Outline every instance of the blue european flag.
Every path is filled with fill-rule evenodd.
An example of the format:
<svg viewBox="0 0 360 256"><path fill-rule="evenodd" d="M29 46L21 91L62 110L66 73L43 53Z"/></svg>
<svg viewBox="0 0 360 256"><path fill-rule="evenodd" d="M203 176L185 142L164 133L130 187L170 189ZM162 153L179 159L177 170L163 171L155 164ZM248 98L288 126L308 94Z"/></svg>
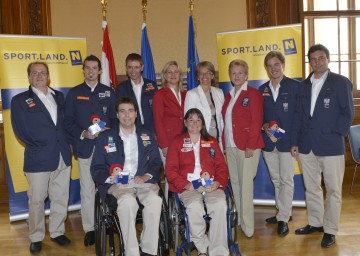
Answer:
<svg viewBox="0 0 360 256"><path fill-rule="evenodd" d="M195 35L194 30L193 19L191 15L189 18L188 43L188 57L187 62L188 60L187 67L187 90L191 90L197 86L196 71L196 66L199 62L199 59L196 46L195 43Z"/></svg>
<svg viewBox="0 0 360 256"><path fill-rule="evenodd" d="M144 63L144 67L142 75L143 77L151 80L156 82L156 76L153 59L150 45L147 34L146 23L143 23L142 30L141 50L141 55Z"/></svg>

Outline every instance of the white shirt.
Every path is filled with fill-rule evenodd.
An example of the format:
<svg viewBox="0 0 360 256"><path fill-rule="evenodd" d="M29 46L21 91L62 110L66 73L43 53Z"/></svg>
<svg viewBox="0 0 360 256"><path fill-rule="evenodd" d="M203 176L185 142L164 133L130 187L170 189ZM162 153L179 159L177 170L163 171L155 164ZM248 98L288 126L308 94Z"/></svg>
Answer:
<svg viewBox="0 0 360 256"><path fill-rule="evenodd" d="M326 79L329 72L329 70L323 74L319 79L315 79L314 77L314 73L311 77L310 80L312 84L311 100L311 104L310 115L312 116L313 114L317 99L320 91Z"/></svg>
<svg viewBox="0 0 360 256"><path fill-rule="evenodd" d="M51 118L55 125L57 124L57 104L53 96L56 93L49 87L47 88L48 92L46 96L44 93L33 86L31 86L32 89L34 93L38 96L41 101L45 106L49 113L51 117Z"/></svg>
<svg viewBox="0 0 360 256"><path fill-rule="evenodd" d="M125 135L122 130L120 126L120 128L119 135L123 141L124 143L124 147L125 159L123 171L129 171L130 175L129 175L132 180L135 176L138 168L138 145L136 132L136 128L134 128L134 130L131 134Z"/></svg>
<svg viewBox="0 0 360 256"><path fill-rule="evenodd" d="M173 93L175 97L179 103L180 107L181 105L181 96L180 89L177 94L174 88L171 88L169 87Z"/></svg>
<svg viewBox="0 0 360 256"><path fill-rule="evenodd" d="M200 157L200 142L201 138L199 138L198 142L194 143L196 144L193 143L193 147L194 151L195 161L194 174L199 176L200 177L201 170Z"/></svg>
<svg viewBox="0 0 360 256"><path fill-rule="evenodd" d="M247 91L247 84L248 86L247 80L235 94L235 88L232 88L230 92L229 92L231 96L231 99L227 108L225 116L225 125L224 129L225 137L225 146L228 147L236 147L233 136L232 123L232 110L242 90Z"/></svg>
<svg viewBox="0 0 360 256"><path fill-rule="evenodd" d="M94 91L98 84L97 83L94 87L90 86L85 80L85 83L88 84L86 85L90 87L91 91L91 92L95 92Z"/></svg>
<svg viewBox="0 0 360 256"><path fill-rule="evenodd" d="M270 79L269 86L270 87L273 97L274 101L276 102L279 92L280 86L281 88L280 82L278 85L275 90L273 86L271 81Z"/></svg>
<svg viewBox="0 0 360 256"><path fill-rule="evenodd" d="M130 80L132 85L133 90L136 98L139 109L139 111L141 119L141 123L144 124L144 120L142 112L141 103L141 98L142 88L144 84L144 81L142 77L141 76L141 80L139 84L135 84L133 80Z"/></svg>

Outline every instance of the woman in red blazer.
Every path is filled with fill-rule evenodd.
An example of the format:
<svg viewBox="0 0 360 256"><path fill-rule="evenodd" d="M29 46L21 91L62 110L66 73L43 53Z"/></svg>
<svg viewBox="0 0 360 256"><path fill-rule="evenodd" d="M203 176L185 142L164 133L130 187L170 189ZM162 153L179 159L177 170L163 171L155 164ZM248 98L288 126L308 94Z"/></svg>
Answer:
<svg viewBox="0 0 360 256"><path fill-rule="evenodd" d="M161 151L161 155L165 165L165 159L169 145L172 142L176 135L180 134L182 129L184 112L184 103L186 91L182 89L182 73L181 69L176 61L168 61L165 65L162 71L162 80L163 88L156 92L153 98L153 112L155 128L157 139L157 143Z"/></svg>
<svg viewBox="0 0 360 256"><path fill-rule="evenodd" d="M261 150L264 146L264 144L261 132L263 116L263 102L262 97L258 90L248 85L248 66L246 62L241 60L234 60L229 65L229 73L230 79L234 87L226 96L222 112L225 125L224 132L224 139L231 183L233 190L235 202L239 215L240 224L243 231L247 237L252 237L254 232L254 217L253 194L253 181L256 175Z"/></svg>
<svg viewBox="0 0 360 256"><path fill-rule="evenodd" d="M169 148L167 156L166 167L166 173L169 184L170 191L179 193L179 197L186 209L189 219L190 238L194 243L198 251L198 255L206 255L209 246L209 255L229 255L227 240L227 224L226 215L227 207L225 194L223 190L227 186L228 174L227 166L223 155L217 140L209 135L206 129L204 118L200 110L194 108L187 111L184 122L182 134L177 136ZM211 218L209 233L208 238L205 233L206 229L206 224L203 218L205 214L203 201L206 204L207 212ZM206 185L201 185L197 183L201 180L201 175L206 172L212 180Z"/></svg>

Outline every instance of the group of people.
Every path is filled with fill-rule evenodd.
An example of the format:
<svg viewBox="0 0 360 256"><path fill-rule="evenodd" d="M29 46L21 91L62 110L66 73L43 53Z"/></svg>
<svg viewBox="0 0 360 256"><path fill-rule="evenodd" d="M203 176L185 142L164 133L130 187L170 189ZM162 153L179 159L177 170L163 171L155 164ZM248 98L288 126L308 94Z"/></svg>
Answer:
<svg viewBox="0 0 360 256"><path fill-rule="evenodd" d="M328 48L320 44L309 47L308 58L313 71L302 83L284 76L285 59L282 53L274 51L268 53L263 61L270 80L256 89L248 83L249 66L242 60L233 60L229 65L229 76L233 87L225 96L221 90L215 87L215 69L213 63L206 61L200 62L196 68L198 86L187 92L182 89L182 71L176 60L166 63L161 73L162 88L158 90L157 83L142 77L143 61L139 54L133 53L128 55L125 62L128 80L117 86L115 91L99 82L101 63L95 55L88 56L83 63L85 82L70 89L65 100L62 93L49 87L50 76L47 64L42 62L31 62L28 67L29 90L14 96L11 105L11 119L15 134L25 145L24 171L28 181L30 246L30 253L40 253L45 232L44 200L48 195L51 201L49 224L50 239L63 246L71 242L65 235L64 223L67 213L71 159L71 152L78 158L80 174L81 216L85 234L84 245L89 246L95 243L94 224L94 202L96 187L104 201L107 194L113 195L118 201L117 211L124 242L126 255L141 255L136 234L135 221L139 206L137 200L143 205L143 228L140 245L142 255L156 255L162 199L159 195L160 167L164 166L167 190L178 193L189 217L190 238L200 255L228 255L226 212L227 206L224 190L230 181L238 214L239 225L245 236L252 237L254 233L253 181L256 175L259 159L262 152L275 188L276 215L265 219L267 223L278 225L277 232L282 237L289 233L288 223L292 218L293 180L295 165L295 158L299 158L305 184L308 215L308 225L295 231L296 234L309 234L316 231L325 232L320 246L327 247L334 245L340 216L342 183L344 172L345 137L353 120L352 85L349 79L331 72L328 67L330 60ZM322 173L327 192L325 209L321 184ZM210 228L206 236L205 210L211 219ZM100 129L93 131L93 126L101 122ZM118 182L124 175L129 177L125 182Z"/></svg>

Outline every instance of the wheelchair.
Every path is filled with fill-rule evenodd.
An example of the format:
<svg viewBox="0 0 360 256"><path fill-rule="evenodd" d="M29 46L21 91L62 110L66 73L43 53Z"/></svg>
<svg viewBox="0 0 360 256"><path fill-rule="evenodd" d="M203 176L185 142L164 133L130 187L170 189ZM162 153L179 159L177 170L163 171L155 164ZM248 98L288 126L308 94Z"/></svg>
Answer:
<svg viewBox="0 0 360 256"><path fill-rule="evenodd" d="M117 201L115 197L108 194L104 203L97 190L95 197L95 226L94 230L95 232L95 250L97 256L102 256L109 255L113 256L117 255L121 256L125 256L124 242L123 242L121 229L117 213ZM170 256L170 250L171 232L168 209L162 190L160 188L159 194L162 198L162 203L160 220L158 250L158 255L163 256ZM136 219L136 224L141 223L143 204L142 206L138 200L139 208Z"/></svg>
<svg viewBox="0 0 360 256"><path fill-rule="evenodd" d="M177 193L171 193L168 198L169 212L169 217L171 224L172 241L171 246L174 249L176 256L180 256L184 253L189 256L191 252L195 247L192 241L190 241L190 233L187 214L186 210ZM227 234L229 251L231 256L241 256L238 243L236 241L236 228L238 215L235 206L232 189L229 181L228 185L224 191L226 196L227 207ZM205 214L204 219L208 226L210 225L211 219L207 214ZM206 212L206 207L204 203L205 211Z"/></svg>

